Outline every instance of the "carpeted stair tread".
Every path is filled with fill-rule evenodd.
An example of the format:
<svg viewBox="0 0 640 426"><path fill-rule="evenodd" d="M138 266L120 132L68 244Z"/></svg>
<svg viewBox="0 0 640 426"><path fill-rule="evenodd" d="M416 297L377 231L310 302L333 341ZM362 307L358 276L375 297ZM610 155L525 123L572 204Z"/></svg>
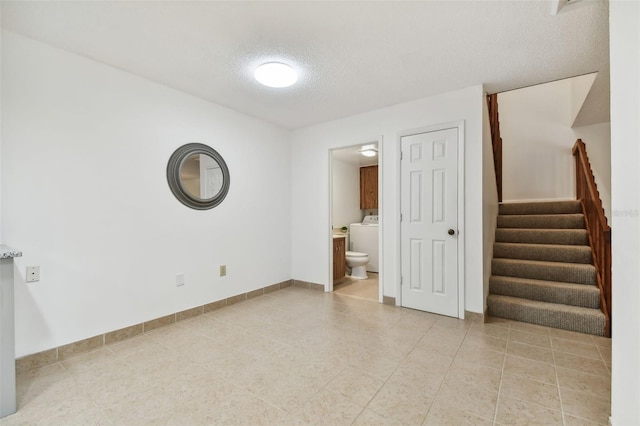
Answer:
<svg viewBox="0 0 640 426"><path fill-rule="evenodd" d="M502 295L559 304L578 306L587 308L600 309L600 290L595 286L562 282L547 281L514 277L500 276L490 276L490 294Z"/></svg>
<svg viewBox="0 0 640 426"><path fill-rule="evenodd" d="M499 215L497 219L497 228L519 228L542 229L584 229L584 216L581 214L564 214L542 215Z"/></svg>
<svg viewBox="0 0 640 426"><path fill-rule="evenodd" d="M582 207L580 202L575 200L567 200L569 201L546 202L529 202L501 203L499 206L499 214L504 215L509 215L526 214L530 215L535 214L561 214L582 213Z"/></svg>
<svg viewBox="0 0 640 426"><path fill-rule="evenodd" d="M603 336L606 328L606 318L600 310L539 301L501 295L490 294L487 299L488 314L493 316L567 330Z"/></svg>
<svg viewBox="0 0 640 426"><path fill-rule="evenodd" d="M552 281L566 282L589 285L596 285L596 275L594 265L571 263L538 261L517 259L495 258L492 261L492 275L496 275Z"/></svg>
<svg viewBox="0 0 640 426"><path fill-rule="evenodd" d="M590 264L592 261L592 253L589 246L574 245L540 244L508 243L498 242L494 244L494 252L493 254L495 258L505 258L535 260L560 262L583 263Z"/></svg>
<svg viewBox="0 0 640 426"><path fill-rule="evenodd" d="M581 201L504 203L500 204L497 225L487 305L489 315L552 327L598 335L605 335L607 319L600 309L601 292L596 284L596 274L584 218Z"/></svg>
<svg viewBox="0 0 640 426"><path fill-rule="evenodd" d="M588 245L589 243L587 231L584 229L528 229L506 228L496 228L496 242L526 243L535 244L550 244L573 245Z"/></svg>

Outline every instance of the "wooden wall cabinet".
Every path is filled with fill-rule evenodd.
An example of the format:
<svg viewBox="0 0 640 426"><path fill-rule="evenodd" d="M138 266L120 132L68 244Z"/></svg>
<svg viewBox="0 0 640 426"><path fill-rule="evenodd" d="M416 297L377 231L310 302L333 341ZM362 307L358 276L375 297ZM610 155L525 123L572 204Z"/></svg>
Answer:
<svg viewBox="0 0 640 426"><path fill-rule="evenodd" d="M344 237L339 237L337 238L333 238L333 278L334 282L341 280L345 277L346 259L345 260L346 252L346 246Z"/></svg>
<svg viewBox="0 0 640 426"><path fill-rule="evenodd" d="M378 209L378 165L372 166L360 167L360 209Z"/></svg>

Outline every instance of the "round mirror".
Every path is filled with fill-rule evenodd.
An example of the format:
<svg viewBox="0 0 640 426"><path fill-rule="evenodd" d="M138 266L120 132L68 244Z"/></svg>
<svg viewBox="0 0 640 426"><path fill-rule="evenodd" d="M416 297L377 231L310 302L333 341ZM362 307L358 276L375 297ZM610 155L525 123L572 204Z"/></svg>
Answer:
<svg viewBox="0 0 640 426"><path fill-rule="evenodd" d="M229 172L225 162L218 152L206 145L197 143L190 143L180 147L172 154L167 167L167 177L170 189L179 201L189 207L201 210L210 209L221 203L226 196L229 188Z"/></svg>

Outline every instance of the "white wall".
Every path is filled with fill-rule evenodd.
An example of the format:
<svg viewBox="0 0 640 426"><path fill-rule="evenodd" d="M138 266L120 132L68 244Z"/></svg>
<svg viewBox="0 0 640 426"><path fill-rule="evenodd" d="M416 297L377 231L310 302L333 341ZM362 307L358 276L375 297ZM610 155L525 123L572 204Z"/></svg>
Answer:
<svg viewBox="0 0 640 426"><path fill-rule="evenodd" d="M483 235L483 291L486 310L486 299L489 293L489 282L492 270L493 248L495 238L499 205L496 181L489 113L487 102L483 102L482 112L483 126L483 131L482 135L483 139L483 195L482 199Z"/></svg>
<svg viewBox="0 0 640 426"><path fill-rule="evenodd" d="M572 78L569 80L570 86L570 120L568 124L573 126L577 117L580 112L585 101L594 83L598 73L592 73L590 74Z"/></svg>
<svg viewBox="0 0 640 426"><path fill-rule="evenodd" d="M570 150L576 141L569 125L570 119L571 83L565 80L502 93L498 95L501 134L503 141L503 201L550 199L575 199L575 182L574 161Z"/></svg>
<svg viewBox="0 0 640 426"><path fill-rule="evenodd" d="M575 199L575 165L571 150L577 139L582 138L587 147L587 151L605 210L610 213L611 198L610 165L610 144L609 123L602 123L593 125L571 128L572 123L579 109L576 103L584 102L584 93L593 81L594 75L586 75L581 77L544 84L499 94L500 124L503 141L503 201L563 199Z"/></svg>
<svg viewBox="0 0 640 426"><path fill-rule="evenodd" d="M3 33L3 66L2 225L3 241L23 250L24 257L16 259L16 356L22 356L286 280L290 278L290 156L288 131L81 57L70 54L11 33ZM225 158L231 174L229 194L220 206L208 211L194 211L180 204L170 192L166 178L167 161L176 148L191 141L209 144ZM24 275L26 265L41 265L41 282L25 284ZM176 288L175 274L185 273L186 285ZM220 279L217 267L226 263L228 276Z"/></svg>
<svg viewBox="0 0 640 426"><path fill-rule="evenodd" d="M332 163L332 227L340 228L344 226L348 227L352 223L357 223L361 221L360 198L360 166L333 158Z"/></svg>
<svg viewBox="0 0 640 426"><path fill-rule="evenodd" d="M399 135L408 130L444 123L465 120L465 196L466 212L464 224L459 224L465 238L466 310L474 312L483 312L483 223L481 214L483 189L482 112L484 98L481 85L461 90L394 106L294 131L292 137L292 278L326 285L330 278L329 249L330 241L327 234L330 224L328 207L329 188L328 163L330 149L362 143L377 139L376 135L382 135L381 151L382 183L381 205L379 209L383 232L383 269L384 295L395 297L400 274L399 208L400 204Z"/></svg>
<svg viewBox="0 0 640 426"><path fill-rule="evenodd" d="M610 1L611 126L612 194L613 315L612 368L612 414L611 423L615 426L640 424L640 336L640 222L640 108L640 12L640 2Z"/></svg>
<svg viewBox="0 0 640 426"><path fill-rule="evenodd" d="M2 120L2 102L0 102L0 243L3 243L4 241L2 233L2 191L1 193L2 185L2 174L1 170L2 158L2 141L3 137ZM3 43L2 31L0 31L0 74L3 67ZM0 77L0 100L3 99L2 80ZM0 1L0 20L1 22L2 8L2 4Z"/></svg>

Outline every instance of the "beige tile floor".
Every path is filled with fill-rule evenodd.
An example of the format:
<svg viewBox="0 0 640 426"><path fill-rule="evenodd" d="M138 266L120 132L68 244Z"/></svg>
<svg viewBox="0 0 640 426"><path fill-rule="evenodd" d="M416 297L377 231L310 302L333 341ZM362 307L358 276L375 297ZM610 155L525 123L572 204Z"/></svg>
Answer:
<svg viewBox="0 0 640 426"><path fill-rule="evenodd" d="M0 420L0 425L207 425L211 424L266 425L398 425L402 424L491 425L545 424L570 425L607 424L610 404L610 342L606 339L493 318L488 324L458 320L339 295L292 287L200 316L65 361L18 375L18 413Z"/></svg>
<svg viewBox="0 0 640 426"><path fill-rule="evenodd" d="M377 273L367 272L368 278L366 279L357 279L346 276L340 283L334 284L334 291L336 294L349 296L374 301L378 301L379 297L379 279Z"/></svg>

